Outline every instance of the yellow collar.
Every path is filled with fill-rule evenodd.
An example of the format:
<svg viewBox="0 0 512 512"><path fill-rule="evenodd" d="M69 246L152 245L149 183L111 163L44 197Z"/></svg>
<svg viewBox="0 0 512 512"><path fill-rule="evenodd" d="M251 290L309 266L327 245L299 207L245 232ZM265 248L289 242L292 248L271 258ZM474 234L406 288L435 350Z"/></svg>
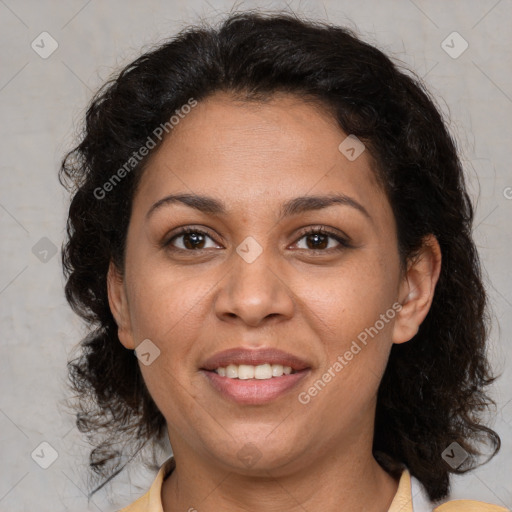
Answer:
<svg viewBox="0 0 512 512"><path fill-rule="evenodd" d="M161 498L161 490L164 479L175 467L175 461L171 455L161 466L154 480L146 494L142 496L130 505L118 512L163 512L163 508ZM431 511L434 512L510 512L506 509L498 506L476 501L466 500L456 500L442 504ZM387 512L414 512L413 507L411 487L411 478L408 470L404 469L400 478L397 492Z"/></svg>
<svg viewBox="0 0 512 512"><path fill-rule="evenodd" d="M506 508L478 501L470 500L452 500L433 508L431 512L509 512ZM411 478L408 470L404 469L402 473L397 491L388 511L389 512L415 512L413 508L413 500L411 486Z"/></svg>
<svg viewBox="0 0 512 512"><path fill-rule="evenodd" d="M400 478L398 487L397 491L388 511L389 512L413 512L410 474L408 470L404 469Z"/></svg>

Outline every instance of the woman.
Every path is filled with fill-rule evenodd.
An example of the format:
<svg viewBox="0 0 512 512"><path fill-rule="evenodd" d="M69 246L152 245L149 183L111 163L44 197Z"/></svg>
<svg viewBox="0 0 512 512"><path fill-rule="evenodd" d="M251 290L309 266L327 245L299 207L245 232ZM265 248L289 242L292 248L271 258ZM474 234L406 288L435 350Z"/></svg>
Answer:
<svg viewBox="0 0 512 512"><path fill-rule="evenodd" d="M192 27L134 61L99 91L87 113L83 139L63 160L61 178L73 191L63 258L67 279L66 296L72 307L93 327L70 366L71 381L80 398L77 425L93 439L103 436L91 454L90 467L103 477L115 477L127 443L137 452L149 442L155 446L168 437L174 454L162 465L149 491L123 511L347 510L356 511L505 511L500 506L470 501L447 501L450 474L468 471L478 463L478 441L487 440L497 453L500 437L481 422L480 412L492 403L484 391L493 378L486 358L487 304L471 230L473 213L457 151L436 107L418 80L397 68L385 55L343 28L278 14L241 13L229 16L219 28Z"/></svg>

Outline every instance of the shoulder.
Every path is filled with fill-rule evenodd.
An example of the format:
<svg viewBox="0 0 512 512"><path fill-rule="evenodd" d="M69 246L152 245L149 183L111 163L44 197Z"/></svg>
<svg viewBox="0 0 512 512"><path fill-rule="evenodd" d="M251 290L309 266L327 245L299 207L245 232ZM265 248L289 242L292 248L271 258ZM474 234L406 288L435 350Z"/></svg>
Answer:
<svg viewBox="0 0 512 512"><path fill-rule="evenodd" d="M120 510L117 512L147 512L149 505L149 491L134 502Z"/></svg>
<svg viewBox="0 0 512 512"><path fill-rule="evenodd" d="M510 512L509 509L500 506L482 502L478 501L468 500L454 500L443 504L433 509L433 512Z"/></svg>
<svg viewBox="0 0 512 512"><path fill-rule="evenodd" d="M405 475L410 477L413 509L413 512L510 512L509 509L496 505L479 501L471 500L454 500L448 501L442 504L431 502L422 484L413 476L407 473Z"/></svg>
<svg viewBox="0 0 512 512"><path fill-rule="evenodd" d="M145 494L141 496L135 501L126 507L117 512L162 512L161 490L163 481L175 468L175 462L173 457L171 455L161 466L154 480L149 489Z"/></svg>

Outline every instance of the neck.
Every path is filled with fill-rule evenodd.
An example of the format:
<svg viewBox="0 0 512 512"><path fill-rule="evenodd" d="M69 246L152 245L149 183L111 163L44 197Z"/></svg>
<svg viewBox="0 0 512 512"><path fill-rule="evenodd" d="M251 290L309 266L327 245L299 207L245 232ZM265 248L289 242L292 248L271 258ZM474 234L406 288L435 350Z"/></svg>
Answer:
<svg viewBox="0 0 512 512"><path fill-rule="evenodd" d="M248 475L224 468L214 462L209 462L190 453L184 454L175 452L176 468L162 484L162 500L164 512L170 512L178 510L208 512L256 511L265 510L269 512L303 512L307 510L321 510L325 512L338 512L342 510L354 512L387 512L399 484L370 456L366 458L360 457L362 452L353 447L341 457L332 452L310 459L307 463L294 462L294 471L284 472L281 467L278 477L276 472L263 470L256 475Z"/></svg>

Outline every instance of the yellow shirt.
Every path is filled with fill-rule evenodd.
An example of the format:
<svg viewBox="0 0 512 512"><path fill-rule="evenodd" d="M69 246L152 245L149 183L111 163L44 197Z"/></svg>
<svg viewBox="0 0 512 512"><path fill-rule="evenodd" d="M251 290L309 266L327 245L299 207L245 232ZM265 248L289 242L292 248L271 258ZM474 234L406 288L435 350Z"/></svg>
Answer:
<svg viewBox="0 0 512 512"><path fill-rule="evenodd" d="M130 505L118 512L163 512L161 497L161 490L164 477L167 477L175 467L175 462L172 456L162 464L156 477L147 493L142 496ZM406 468L402 473L397 491L388 511L389 512L418 512L413 507L415 504L411 490L411 477L409 472ZM508 510L500 506L469 500L453 500L440 505L433 509L432 512L509 512Z"/></svg>

